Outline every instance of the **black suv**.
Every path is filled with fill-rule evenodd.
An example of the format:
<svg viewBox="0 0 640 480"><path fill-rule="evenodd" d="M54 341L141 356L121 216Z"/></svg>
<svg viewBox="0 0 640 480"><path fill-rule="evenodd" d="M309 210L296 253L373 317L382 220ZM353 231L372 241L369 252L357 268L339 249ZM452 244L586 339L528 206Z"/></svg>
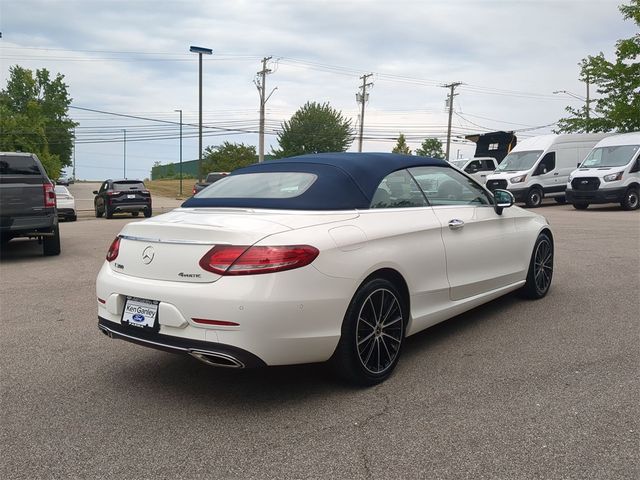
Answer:
<svg viewBox="0 0 640 480"><path fill-rule="evenodd" d="M139 212L143 212L145 217L151 217L152 213L152 207L151 194L146 188L143 182L139 180L117 180L109 179L102 183L99 191L92 191L96 196L94 200L95 216L99 218L103 215L108 219L112 218L114 213L132 213L133 217L138 216Z"/></svg>
<svg viewBox="0 0 640 480"><path fill-rule="evenodd" d="M36 238L43 245L43 255L60 255L60 237L54 185L47 175L41 163L34 153L0 152L0 242L5 243L13 238L20 237Z"/></svg>

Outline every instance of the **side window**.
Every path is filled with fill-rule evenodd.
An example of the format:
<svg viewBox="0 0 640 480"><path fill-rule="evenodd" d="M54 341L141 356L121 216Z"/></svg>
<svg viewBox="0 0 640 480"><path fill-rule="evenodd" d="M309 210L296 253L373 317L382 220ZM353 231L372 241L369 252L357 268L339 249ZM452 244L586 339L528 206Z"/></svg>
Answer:
<svg viewBox="0 0 640 480"><path fill-rule="evenodd" d="M108 182L104 182L101 186L100 191L99 189L99 193L102 193L107 190L107 188Z"/></svg>
<svg viewBox="0 0 640 480"><path fill-rule="evenodd" d="M469 163L465 169L465 172L468 173L472 174L478 172L480 169L480 161L473 161Z"/></svg>
<svg viewBox="0 0 640 480"><path fill-rule="evenodd" d="M630 170L630 173L640 172L640 157L638 158L637 158L634 164Z"/></svg>
<svg viewBox="0 0 640 480"><path fill-rule="evenodd" d="M421 207L428 206L425 198L420 189L409 173L405 170L401 170L390 174L382 180L376 191L372 200L370 208L398 208Z"/></svg>
<svg viewBox="0 0 640 480"><path fill-rule="evenodd" d="M536 170L535 175L542 175L550 172L555 169L556 158L555 157L555 152L548 152L543 158L540 162Z"/></svg>
<svg viewBox="0 0 640 480"><path fill-rule="evenodd" d="M489 160L483 160L482 163L482 171L494 171L496 167L493 161Z"/></svg>
<svg viewBox="0 0 640 480"><path fill-rule="evenodd" d="M474 181L462 175L453 168L441 167L414 167L409 170L416 180L425 194L429 202L433 206L452 205L491 205L492 202L486 191Z"/></svg>

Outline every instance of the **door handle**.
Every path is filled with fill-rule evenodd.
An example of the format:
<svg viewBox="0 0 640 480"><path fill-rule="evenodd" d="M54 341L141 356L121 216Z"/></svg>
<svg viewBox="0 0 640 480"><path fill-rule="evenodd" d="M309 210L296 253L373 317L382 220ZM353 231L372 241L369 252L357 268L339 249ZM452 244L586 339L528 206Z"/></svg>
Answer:
<svg viewBox="0 0 640 480"><path fill-rule="evenodd" d="M449 229L454 230L458 230L464 227L465 222L459 219L453 219L448 222Z"/></svg>
<svg viewBox="0 0 640 480"><path fill-rule="evenodd" d="M558 173L554 173L554 176L558 176L560 174Z"/></svg>

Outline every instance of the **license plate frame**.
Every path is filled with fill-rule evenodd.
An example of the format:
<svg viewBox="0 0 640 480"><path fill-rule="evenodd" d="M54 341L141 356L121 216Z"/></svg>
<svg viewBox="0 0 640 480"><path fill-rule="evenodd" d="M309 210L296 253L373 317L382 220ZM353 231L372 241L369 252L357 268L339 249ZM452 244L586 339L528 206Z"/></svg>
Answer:
<svg viewBox="0 0 640 480"><path fill-rule="evenodd" d="M155 332L159 331L159 301L146 299L138 297L126 296L121 319L121 324L138 330L151 331Z"/></svg>

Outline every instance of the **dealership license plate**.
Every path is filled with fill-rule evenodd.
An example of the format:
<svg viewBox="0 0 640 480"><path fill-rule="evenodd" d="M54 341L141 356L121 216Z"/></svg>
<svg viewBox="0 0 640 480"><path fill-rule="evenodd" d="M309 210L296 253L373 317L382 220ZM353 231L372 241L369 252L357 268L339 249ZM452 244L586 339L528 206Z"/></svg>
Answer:
<svg viewBox="0 0 640 480"><path fill-rule="evenodd" d="M132 199L136 198L135 194L128 194L127 197L128 199Z"/></svg>
<svg viewBox="0 0 640 480"><path fill-rule="evenodd" d="M122 323L141 328L154 328L156 324L158 309L158 302L139 298L127 297L124 308L122 319Z"/></svg>

